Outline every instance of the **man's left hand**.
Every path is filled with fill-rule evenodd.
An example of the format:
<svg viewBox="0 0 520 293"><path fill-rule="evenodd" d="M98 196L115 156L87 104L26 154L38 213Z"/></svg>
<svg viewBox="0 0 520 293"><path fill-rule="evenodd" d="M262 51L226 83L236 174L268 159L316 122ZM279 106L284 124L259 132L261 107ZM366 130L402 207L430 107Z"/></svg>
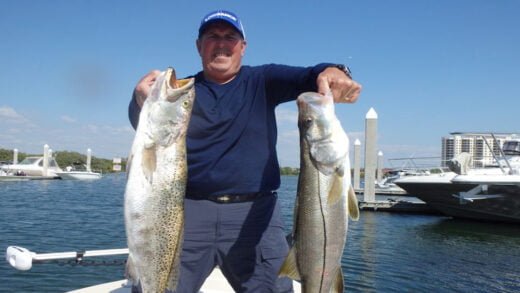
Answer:
<svg viewBox="0 0 520 293"><path fill-rule="evenodd" d="M362 86L347 76L347 74L338 68L334 67L328 67L319 74L317 80L318 92L323 95L324 95L331 91L334 98L334 102L339 103L354 103L357 99L361 91Z"/></svg>

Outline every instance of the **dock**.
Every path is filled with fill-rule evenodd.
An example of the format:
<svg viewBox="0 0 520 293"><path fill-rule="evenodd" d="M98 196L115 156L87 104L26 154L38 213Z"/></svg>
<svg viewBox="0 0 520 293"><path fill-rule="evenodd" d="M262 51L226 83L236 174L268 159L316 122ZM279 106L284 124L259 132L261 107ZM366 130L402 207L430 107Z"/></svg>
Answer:
<svg viewBox="0 0 520 293"><path fill-rule="evenodd" d="M0 176L0 182L5 181L20 181L39 180L51 180L60 179L60 177L56 176L25 176L7 175L4 175Z"/></svg>
<svg viewBox="0 0 520 293"><path fill-rule="evenodd" d="M394 188L375 188L375 195L392 196L410 196L406 191L398 187ZM359 188L354 190L357 196L358 195L363 195L364 193L364 189Z"/></svg>
<svg viewBox="0 0 520 293"><path fill-rule="evenodd" d="M363 211L378 211L400 213L404 213L425 214L438 215L442 213L432 208L424 202L417 202L402 200L397 200L389 199L387 200L378 200L371 202L359 201L359 209Z"/></svg>

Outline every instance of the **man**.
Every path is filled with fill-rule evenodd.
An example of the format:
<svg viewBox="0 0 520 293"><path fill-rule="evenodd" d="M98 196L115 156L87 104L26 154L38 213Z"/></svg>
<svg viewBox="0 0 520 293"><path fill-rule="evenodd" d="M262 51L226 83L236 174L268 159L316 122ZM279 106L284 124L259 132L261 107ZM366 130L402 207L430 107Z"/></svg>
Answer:
<svg viewBox="0 0 520 293"><path fill-rule="evenodd" d="M236 292L292 292L291 280L277 278L278 271L288 252L276 191L280 185L280 173L276 152L277 131L275 117L275 107L282 102L295 100L300 93L307 91L316 91L322 94L331 91L336 102L355 102L361 90L361 86L350 78L350 74L343 66L327 63L305 68L280 65L242 66L241 62L247 45L244 29L238 17L231 12L219 10L208 14L202 19L196 44L202 63L203 70L195 75L195 102L187 136L188 160L188 179L185 204L185 230L179 283L176 292L197 292L217 264ZM139 111L159 71L152 71L141 80L136 87L129 109L129 115L133 126L137 127Z"/></svg>

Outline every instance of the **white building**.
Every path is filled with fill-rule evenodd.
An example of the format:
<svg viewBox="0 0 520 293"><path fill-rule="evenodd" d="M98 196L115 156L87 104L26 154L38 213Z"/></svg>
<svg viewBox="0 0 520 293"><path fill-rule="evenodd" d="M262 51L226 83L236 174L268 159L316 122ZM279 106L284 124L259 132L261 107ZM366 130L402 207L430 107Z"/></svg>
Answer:
<svg viewBox="0 0 520 293"><path fill-rule="evenodd" d="M442 138L442 151L441 158L443 166L446 166L446 162L463 152L469 153L472 157L473 161L473 167L480 167L493 164L495 161L493 153L498 157L500 156L500 150L506 140L519 139L520 135L509 133L493 133L495 140L490 133L474 133L454 132L447 136Z"/></svg>

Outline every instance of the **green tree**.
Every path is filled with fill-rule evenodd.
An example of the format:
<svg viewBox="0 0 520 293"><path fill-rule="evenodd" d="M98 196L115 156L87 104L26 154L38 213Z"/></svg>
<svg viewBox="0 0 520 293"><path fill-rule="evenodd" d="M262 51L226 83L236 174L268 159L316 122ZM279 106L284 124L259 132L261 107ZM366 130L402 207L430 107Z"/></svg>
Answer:
<svg viewBox="0 0 520 293"><path fill-rule="evenodd" d="M77 152L63 151L54 152L54 156L58 165L62 168L76 164L86 164L86 155L81 154ZM112 160L105 159L99 158L93 156L91 159L91 169L96 171L100 171L103 173L112 173ZM3 149L0 148L0 162L12 162L13 158L13 150ZM21 152L18 152L18 162L22 161L26 157L32 155ZM122 170L125 170L126 160L123 160L122 165ZM41 154L37 154L34 156L41 156Z"/></svg>

